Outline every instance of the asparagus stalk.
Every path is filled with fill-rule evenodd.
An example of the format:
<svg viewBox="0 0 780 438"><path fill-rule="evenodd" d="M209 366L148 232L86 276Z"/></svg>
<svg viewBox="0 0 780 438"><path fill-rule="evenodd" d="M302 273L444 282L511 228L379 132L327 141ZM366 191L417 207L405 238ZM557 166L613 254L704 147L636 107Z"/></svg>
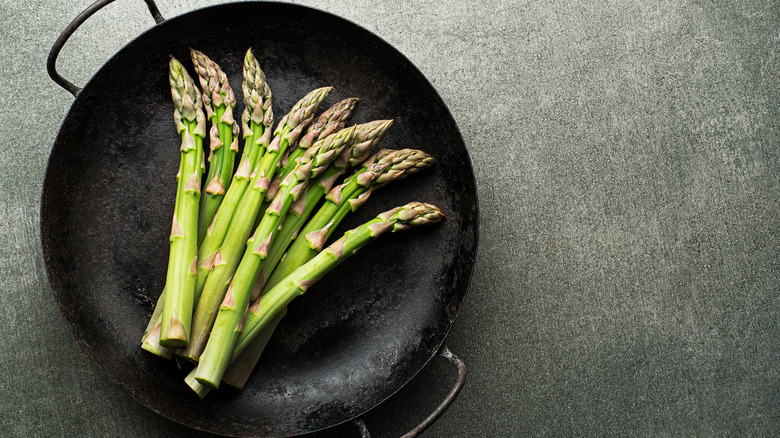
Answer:
<svg viewBox="0 0 780 438"><path fill-rule="evenodd" d="M218 386L224 372L234 344L241 329L241 321L248 305L253 287L268 253L274 233L293 202L305 189L310 180L324 172L333 160L351 143L355 127L351 127L340 131L318 142L307 151L293 171L282 181L279 192L265 213L253 236L249 241L243 257L233 276L218 312L208 340L195 372L195 379L203 385L213 388Z"/></svg>
<svg viewBox="0 0 780 438"><path fill-rule="evenodd" d="M243 326L232 353L233 357L239 356L250 343L253 338L296 297L304 293L325 274L366 244L389 231L394 232L407 229L413 226L425 225L439 222L443 217L443 213L435 206L419 202L412 202L380 214L375 218L356 228L347 232L338 240L297 269L272 288L249 308L243 320Z"/></svg>
<svg viewBox="0 0 780 438"><path fill-rule="evenodd" d="M369 157L372 147L378 143L392 124L393 120L378 120L356 126L355 132L351 146L340 156L329 167L306 192L305 196L300 197L293 205L282 223L282 227L276 236L264 266L263 275L257 280L262 283L258 289L262 289L262 285L266 283L287 248L295 237L295 233L302 227L324 195L330 190L335 182L344 172L348 168L362 163ZM252 300L256 300L260 295L253 293Z"/></svg>
<svg viewBox="0 0 780 438"><path fill-rule="evenodd" d="M295 167L298 159L304 155L305 153L316 141L321 140L344 128L346 123L359 99L355 98L347 98L335 104L321 114L309 127L306 133L299 140L296 148L289 150L287 155L280 163L283 167L282 171L275 177L275 182L278 186L283 178L287 176ZM266 194L266 201L270 202L276 194L270 190Z"/></svg>
<svg viewBox="0 0 780 438"><path fill-rule="evenodd" d="M238 378L243 379L240 386L233 383L235 377L229 374L237 370L243 374L244 368L236 367L252 346L260 345L262 350L266 343L254 343L254 338L267 335L269 326L276 326L283 316L287 305L296 297L303 294L315 283L336 266L368 243L388 232L395 232L415 226L432 224L440 221L445 215L435 206L418 202L413 202L385 212L368 222L350 231L311 260L297 269L246 310L246 314L232 335L237 338L232 354L225 361L233 361L232 368L223 375L223 380L241 388L247 376L241 374ZM219 379L215 376L204 377L202 368L206 362L202 360L194 370L185 378L185 382L203 399L209 389L218 387Z"/></svg>
<svg viewBox="0 0 780 438"><path fill-rule="evenodd" d="M250 49L246 53L244 61L244 78L242 86L245 106L242 119L245 144L242 158L226 195L211 224L206 230L206 234L198 249L198 279L196 284L195 295L199 298L208 276L213 267L218 251L224 240L234 216L252 179L252 171L256 167L268 148L271 137L271 126L273 119L271 93L259 64ZM280 122L280 128L292 130L289 126L283 126Z"/></svg>
<svg viewBox="0 0 780 438"><path fill-rule="evenodd" d="M238 389L242 389L245 385L271 338L276 328L286 314L286 307L274 317L272 321L267 324L249 344L244 351L230 362L223 376L222 381Z"/></svg>
<svg viewBox="0 0 780 438"><path fill-rule="evenodd" d="M238 141L239 127L233 116L233 110L236 104L235 96L226 75L216 63L201 52L191 48L191 56L203 93L203 101L205 112L211 123L211 128L209 133L210 153L208 158L209 166L205 189L200 201L200 211L198 235L198 244L202 242L230 183L233 175L235 155L238 151Z"/></svg>
<svg viewBox="0 0 780 438"><path fill-rule="evenodd" d="M264 290L268 290L304 263L316 255L347 213L355 210L366 201L373 191L395 180L400 179L430 166L435 161L432 157L421 151L412 149L392 150L384 149L373 156L366 165L357 171L342 184L332 189L326 197L326 201L312 218L300 232L270 277Z"/></svg>
<svg viewBox="0 0 780 438"><path fill-rule="evenodd" d="M288 149L287 153L280 161L281 172L279 171L271 183L266 193L264 202L259 211L265 211L278 192L282 179L288 175L293 169L297 163L297 161L314 142L325 138L344 127L354 108L358 101L358 98L348 98L332 106L318 117L309 127L306 133L302 136L293 150ZM254 225L256 227L262 217L259 214Z"/></svg>
<svg viewBox="0 0 780 438"><path fill-rule="evenodd" d="M286 276L283 272L290 273L315 256L321 247L346 214L337 219L337 214L340 210L356 208L367 199L364 191L358 188L365 187L369 191L387 184L393 180L401 178L430 166L434 159L423 152L409 149L394 151L385 149L374 155L370 162L346 181L344 185L337 188L301 234L305 236L310 233L317 236L317 246L312 246L313 242L299 236L300 243L296 240L297 245L290 248L283 262L273 273L272 277L267 280L262 291L266 292L275 286ZM238 356L228 368L224 381L240 389L244 385L281 318L277 317L264 328L262 334L257 336L242 354ZM323 236L317 232L327 226L329 233ZM363 194L362 202L353 202ZM285 224L290 220L291 209ZM315 190L315 185L307 193ZM266 266L271 266L267 259Z"/></svg>
<svg viewBox="0 0 780 438"><path fill-rule="evenodd" d="M197 361L205 345L218 310L245 248L261 203L277 168L279 160L289 146L297 140L301 133L313 120L313 114L333 87L326 87L312 91L299 101L288 114L283 117L276 129L274 138L251 175L252 178L231 220L218 251L198 267L198 281L195 291L202 290L193 317L193 332L190 344L179 354L191 360Z"/></svg>
<svg viewBox="0 0 780 438"><path fill-rule="evenodd" d="M271 92L259 63L249 48L244 59L244 77L242 85L245 108L242 115L243 138L245 142L238 170L233 176L232 181L211 225L206 228L206 234L198 249L199 271L208 270L227 230L238 203L250 181L249 170L254 168L265 152L271 138L273 118ZM142 339L142 348L154 354L167 358L172 357L173 350L159 346L159 336L165 290L163 291ZM196 287L195 302L199 300L200 290Z"/></svg>
<svg viewBox="0 0 780 438"><path fill-rule="evenodd" d="M174 349L165 348L160 345L160 340L162 320L162 313L164 305L165 291L164 288L162 293L159 297L149 322L142 338L142 349L164 358L169 359L173 357Z"/></svg>
<svg viewBox="0 0 780 438"><path fill-rule="evenodd" d="M178 132L182 135L180 167L177 176L178 184L170 240L170 250L168 268L166 278L166 291L162 315L160 345L167 348L178 348L187 344L189 337L196 275L198 208L200 197L203 162L202 143L206 133L206 122L202 107L201 95L192 79L185 69L175 58L171 58L169 68L169 79L172 97L175 106L174 119Z"/></svg>

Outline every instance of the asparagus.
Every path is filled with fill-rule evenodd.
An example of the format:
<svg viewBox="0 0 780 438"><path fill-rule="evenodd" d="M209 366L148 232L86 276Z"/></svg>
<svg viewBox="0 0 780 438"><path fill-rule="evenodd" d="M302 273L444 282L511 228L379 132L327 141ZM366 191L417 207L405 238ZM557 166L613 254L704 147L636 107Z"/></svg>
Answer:
<svg viewBox="0 0 780 438"><path fill-rule="evenodd" d="M273 122L272 99L272 93L267 83L265 75L250 48L246 52L244 60L242 89L245 108L242 114L242 125L243 135L246 142L243 151L240 164L246 160L250 163L249 168L252 169L263 155L271 139L271 126Z"/></svg>
<svg viewBox="0 0 780 438"><path fill-rule="evenodd" d="M164 305L165 291L164 288L162 293L159 297L149 322L142 338L142 349L167 359L170 359L174 353L174 349L165 348L160 345L160 340L162 320L162 313Z"/></svg>
<svg viewBox="0 0 780 438"><path fill-rule="evenodd" d="M275 316L271 322L259 332L242 353L233 359L227 367L223 376L222 381L238 389L242 389L245 385L272 336L276 328L286 314L286 307Z"/></svg>
<svg viewBox="0 0 780 438"><path fill-rule="evenodd" d="M193 315L193 332L190 344L179 354L191 360L197 361L206 343L218 309L239 262L259 209L282 154L297 140L301 133L313 120L313 114L333 87L324 87L311 92L298 102L289 113L282 118L277 127L273 141L269 145L263 158L259 161L252 174L252 178L232 218L219 248L210 259L198 266L198 281L195 291L202 291L199 297L198 304Z"/></svg>
<svg viewBox="0 0 780 438"><path fill-rule="evenodd" d="M275 178L275 183L279 184L283 178L292 171L297 163L298 158L302 157L307 150L317 141L323 139L344 128L345 125L359 99L355 98L347 98L335 104L321 114L309 127L306 133L302 136L298 142L297 147L290 151L287 155L281 162L283 169ZM266 194L266 201L271 201L275 195L270 189Z"/></svg>
<svg viewBox="0 0 780 438"><path fill-rule="evenodd" d="M241 329L241 321L249 303L251 291L267 257L273 236L291 205L302 192L310 181L325 171L332 161L351 143L355 127L351 127L340 131L318 142L307 151L290 174L282 181L279 192L265 213L252 238L248 241L246 251L237 268L218 311L209 337L196 369L195 378L200 384L214 388L218 386L224 372L234 344Z"/></svg>
<svg viewBox="0 0 780 438"><path fill-rule="evenodd" d="M435 161L432 157L421 151L412 149L392 150L384 149L373 156L367 164L357 171L342 184L332 189L326 197L326 201L318 211L300 232L279 264L269 278L265 291L275 285L298 267L316 255L347 213L356 209L365 202L373 191L395 180L404 178L409 175L430 166Z"/></svg>
<svg viewBox="0 0 780 438"><path fill-rule="evenodd" d="M160 345L167 348L178 348L187 344L189 337L196 274L198 209L201 187L201 177L203 170L203 158L202 143L206 133L206 122L202 107L201 95L192 79L185 69L173 56L169 65L169 79L172 97L175 106L174 119L178 132L182 135L180 167L177 176L178 184L170 238L170 250L166 281L166 289L161 324Z"/></svg>
<svg viewBox="0 0 780 438"><path fill-rule="evenodd" d="M198 249L199 270L208 269L226 232L236 208L249 182L249 170L254 168L268 145L272 131L270 127L273 122L273 115L271 101L271 92L259 63L249 48L244 59L243 99L245 106L242 116L243 139L245 143L238 171L234 174L225 196L210 226L206 228L206 234ZM159 337L165 291L164 289L142 339L142 348L154 354L167 358L172 357L173 350L159 346ZM200 291L196 287L195 302L199 299Z"/></svg>
<svg viewBox="0 0 780 438"><path fill-rule="evenodd" d="M276 196L282 179L293 170L298 160L314 142L325 138L344 127L354 108L359 99L355 98L348 98L334 105L320 115L309 127L306 133L299 140L296 147L291 151L288 149L287 153L280 161L280 166L282 170L278 172L266 193L264 202L259 211L265 211L270 204L271 200ZM262 217L259 214L254 224L255 228Z"/></svg>
<svg viewBox="0 0 780 438"><path fill-rule="evenodd" d="M249 307L243 320L243 327L233 350L232 357L238 357L252 340L271 321L296 297L304 293L325 274L370 241L389 231L394 232L417 226L439 222L445 216L438 208L432 205L419 202L412 202L403 206L395 208L380 214L375 218L356 228L347 232L338 240L290 274Z"/></svg>
<svg viewBox="0 0 780 438"><path fill-rule="evenodd" d="M387 184L393 180L402 178L429 166L433 163L433 158L420 151L409 149L394 151L385 149L374 155L369 164L358 171L341 186L337 188L301 234L306 237L310 232L318 236L316 246L312 246L312 242L299 236L294 246L290 248L282 264L267 281L262 289L265 293L275 286L287 275L315 256L321 247L346 213L336 220L336 215L342 208L347 209L357 208L366 198L366 192L358 188L365 187L367 192ZM246 349L229 367L225 377L226 382L238 388L242 388L259 358L265 346L281 319L277 317L264 328L263 333L255 338ZM323 235L316 233L326 226L330 233ZM363 194L360 204L353 202ZM274 265L269 264L271 252L266 263L266 267ZM290 221L290 212L284 225ZM311 193L317 186L308 189ZM254 293L261 295L259 290ZM256 299L254 294L252 301Z"/></svg>
<svg viewBox="0 0 780 438"><path fill-rule="evenodd" d="M354 137L351 147L335 160L332 164L291 208L282 223L282 227L275 238L264 266L263 276L258 279L262 286L268 279L287 248L295 237L295 233L302 227L324 195L330 190L335 182L344 172L348 167L355 166L365 161L369 156L373 145L378 143L392 124L393 120L378 120L356 126ZM257 294L253 293L252 300L256 300L259 296L259 290Z"/></svg>
<svg viewBox="0 0 780 438"><path fill-rule="evenodd" d="M210 153L208 158L209 166L205 189L200 201L200 211L198 235L198 244L203 241L208 227L211 223L230 183L233 175L235 155L238 151L238 141L239 127L233 116L233 110L236 105L235 95L229 83L226 75L216 63L201 52L191 48L191 56L203 93L203 102L206 115L211 122L211 128L209 133Z"/></svg>
<svg viewBox="0 0 780 438"><path fill-rule="evenodd" d="M244 61L244 78L242 86L245 106L242 119L245 144L242 158L225 197L210 226L206 229L206 234L198 249L198 280L196 284L195 294L199 298L208 275L213 268L217 253L224 240L234 216L252 179L252 171L256 167L268 148L271 135L270 129L273 119L271 100L271 93L259 64L250 49L246 53ZM290 127L280 124L280 128L286 130Z"/></svg>

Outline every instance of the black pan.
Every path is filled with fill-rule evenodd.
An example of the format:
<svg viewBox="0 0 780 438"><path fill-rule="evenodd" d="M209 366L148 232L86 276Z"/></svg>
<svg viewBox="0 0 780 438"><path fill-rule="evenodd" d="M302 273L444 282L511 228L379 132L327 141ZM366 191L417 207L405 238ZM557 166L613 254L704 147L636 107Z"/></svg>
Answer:
<svg viewBox="0 0 780 438"><path fill-rule="evenodd" d="M55 70L56 57L65 41L87 17L112 0L100 0L78 17L56 42L49 59L50 76L77 97L60 129L49 158L41 205L41 236L48 278L58 305L81 347L109 378L145 406L177 422L205 431L234 436L285 436L309 433L347 421L367 412L402 387L438 353L463 303L475 261L478 227L476 187L468 153L453 118L433 87L403 55L363 28L322 11L281 3L247 3L218 5L164 21L152 0L145 0L158 24L123 48L81 89L63 79ZM181 380L188 372L139 349L141 335L164 282L179 153L167 78L168 59L171 54L189 66L188 47L198 48L217 61L225 70L234 89L240 91L242 56L250 45L262 64L273 92L274 114L281 116L310 89L328 85L335 87L325 106L352 95L362 98L352 120L357 123L379 118L396 119L382 146L391 148L418 147L438 159L434 167L379 191L341 227L344 231L389 208L414 200L437 204L447 216L444 222L432 228L401 233L374 243L332 273L292 305L245 390L219 389L200 402ZM465 369L460 361L458 382L446 401L417 431L426 428L462 388Z"/></svg>

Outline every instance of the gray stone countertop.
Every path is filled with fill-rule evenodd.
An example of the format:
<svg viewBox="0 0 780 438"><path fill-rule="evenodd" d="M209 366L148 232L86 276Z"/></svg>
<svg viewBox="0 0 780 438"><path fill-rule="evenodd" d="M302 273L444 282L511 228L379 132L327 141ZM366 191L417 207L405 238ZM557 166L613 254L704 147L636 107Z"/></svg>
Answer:
<svg viewBox="0 0 780 438"><path fill-rule="evenodd" d="M773 1L718 2L683 0L635 1L364 1L308 0L294 2L319 8L358 23L392 44L420 68L445 100L461 130L472 159L480 197L480 245L474 276L464 307L448 339L449 347L466 361L470 371L464 391L425 437L606 436L776 436L780 427L780 274L780 165L780 7ZM81 351L59 312L46 279L39 239L40 197L48 154L73 97L47 78L46 55L61 30L92 1L4 0L0 5L0 139L0 212L0 320L0 436L190 437L202 435L155 415L115 387ZM112 54L154 23L140 0L118 0L84 24L61 53L59 68L73 83L84 84ZM369 414L366 420L375 437L395 436L416 423L443 395L453 378L453 369L437 359L395 397ZM221 0L157 0L163 15L170 18ZM352 436L350 426L329 435Z"/></svg>

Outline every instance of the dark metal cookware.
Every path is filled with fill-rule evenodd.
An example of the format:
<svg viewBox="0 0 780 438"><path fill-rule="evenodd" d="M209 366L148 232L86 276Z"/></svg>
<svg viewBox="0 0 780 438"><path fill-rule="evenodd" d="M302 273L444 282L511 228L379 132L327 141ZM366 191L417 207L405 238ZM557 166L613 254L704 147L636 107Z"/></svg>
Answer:
<svg viewBox="0 0 780 438"><path fill-rule="evenodd" d="M145 0L157 23L111 58L82 89L63 79L55 70L56 57L67 39L83 21L111 0L99 0L75 19L52 48L48 66L51 77L76 97L53 146L46 173L41 205L41 235L48 277L58 305L81 347L107 376L139 402L167 418L198 429L232 436L284 436L308 433L348 421L373 408L408 382L438 352L449 357L443 342L462 305L471 276L477 246L478 214L475 183L468 153L451 114L428 81L402 54L363 28L322 11L282 3L248 3L217 5L165 21L152 0ZM415 200L437 204L447 217L436 227L402 233L377 242L338 268L293 304L245 390L220 389L200 402L181 381L188 372L139 349L140 338L165 278L169 231L179 154L167 79L168 58L171 54L189 66L188 50L191 46L205 52L224 68L235 90L240 90L242 57L247 48L252 47L267 75L273 94L274 113L279 117L310 89L330 84L335 88L325 105L352 95L362 98L352 120L357 123L379 118L395 118L395 122L381 146L421 148L438 159L434 167L379 191L341 227L344 231L391 207ZM461 377L445 401L412 435L429 426L457 395L466 373L462 362L454 358Z"/></svg>

